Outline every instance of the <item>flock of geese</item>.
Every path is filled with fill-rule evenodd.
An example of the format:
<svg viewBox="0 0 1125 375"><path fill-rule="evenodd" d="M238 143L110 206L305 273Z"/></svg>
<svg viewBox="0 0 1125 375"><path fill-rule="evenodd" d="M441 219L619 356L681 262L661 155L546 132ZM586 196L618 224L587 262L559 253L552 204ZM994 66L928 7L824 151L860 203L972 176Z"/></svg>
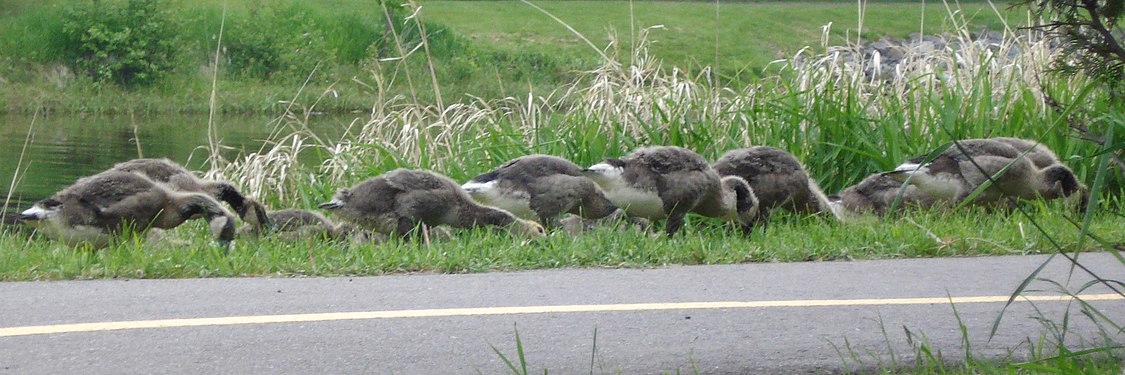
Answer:
<svg viewBox="0 0 1125 375"><path fill-rule="evenodd" d="M170 229L192 219L204 219L217 240L227 246L239 234L317 235L366 241L378 236L396 236L405 239L436 226L456 227L499 226L524 236L538 237L558 228L580 231L608 218L640 224L664 220L664 232L671 237L683 226L686 214L693 213L734 223L747 235L766 223L771 212L784 209L800 214L821 214L843 219L866 213L883 214L895 207L951 207L971 197L971 204L996 205L1011 197L1027 199L1077 197L1085 204L1089 192L1051 150L1032 140L1002 137L960 140L936 156L911 158L891 172L876 173L834 195L826 196L796 157L775 147L761 146L731 150L712 163L691 150L670 146L643 147L619 158L609 158L586 169L557 156L535 154L518 157L462 184L433 171L396 169L337 191L330 201L319 205L341 222L337 223L317 211L294 208L271 211L227 182L203 180L185 168L166 159L136 159L117 164L109 170L83 178L22 212L19 218L51 237L72 245L85 243L100 247L108 245L124 226L141 233L152 228ZM240 229L235 229L235 214L246 224ZM228 211L220 202L228 204L234 212Z"/></svg>

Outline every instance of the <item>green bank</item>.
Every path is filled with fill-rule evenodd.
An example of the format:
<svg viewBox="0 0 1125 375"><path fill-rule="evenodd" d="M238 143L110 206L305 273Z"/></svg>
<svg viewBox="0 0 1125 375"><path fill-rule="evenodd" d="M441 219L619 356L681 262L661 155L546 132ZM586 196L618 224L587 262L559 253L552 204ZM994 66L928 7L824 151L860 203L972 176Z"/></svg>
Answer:
<svg viewBox="0 0 1125 375"><path fill-rule="evenodd" d="M395 6L364 1L200 1L102 1L97 8L87 1L10 1L0 5L0 48L0 80L6 87L0 95L0 112L27 113L37 111L96 113L204 113L213 106L224 112L275 113L293 103L327 112L365 111L375 102L399 96L431 103L469 100L467 95L486 98L523 97L530 91L543 96L570 83L579 71L597 68L605 55L626 63L642 36L651 41L650 58L659 59L666 70L675 67L699 74L708 65L715 80L736 86L752 83L769 63L805 48L822 49L825 35L829 45L886 35L902 37L912 32L937 33L956 29L962 23L1003 30L1005 18L1021 19L1019 12L997 11L985 3L968 3L952 8L940 4L900 3L872 3L861 10L850 3L757 3L549 1L530 4L516 1L428 1ZM126 63L131 70L157 68L143 80L104 79L106 65ZM128 7L149 9L143 18L128 18ZM160 62L128 60L161 56ZM154 51L153 45L164 45L168 50Z"/></svg>

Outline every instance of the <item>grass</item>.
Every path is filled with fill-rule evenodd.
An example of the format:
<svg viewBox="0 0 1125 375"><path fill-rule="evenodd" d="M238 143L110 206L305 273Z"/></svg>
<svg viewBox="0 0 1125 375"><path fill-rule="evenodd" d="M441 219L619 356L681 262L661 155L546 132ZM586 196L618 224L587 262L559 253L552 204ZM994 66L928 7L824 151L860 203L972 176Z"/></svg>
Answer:
<svg viewBox="0 0 1125 375"><path fill-rule="evenodd" d="M722 3L717 6L711 2L548 1L532 2L561 19L599 46L609 45L623 51L633 50L637 36L631 31L661 25L648 36L650 53L669 65L696 71L707 65L730 79L750 78L772 61L790 57L803 47L812 46L822 51L822 28L831 23L828 45L841 45L857 39L858 22L856 4L844 2L793 3L755 2ZM560 53L581 60L597 62L597 55L576 36L542 13L518 1L424 1L423 5L430 19L446 25L477 43L501 49L541 51L546 54ZM924 6L919 3L899 3L870 5L866 8L863 26L863 39L875 39L884 36L906 37L911 31L937 35L957 28L948 22L947 8L938 1ZM1023 12L1003 10L1002 19L984 2L965 2L958 11L971 24L1001 31L1007 19L1018 19ZM616 34L611 45L609 33Z"/></svg>
<svg viewBox="0 0 1125 375"><path fill-rule="evenodd" d="M273 238L237 240L227 256L214 244L201 222L169 232L169 240L140 241L127 238L122 243L97 251L75 250L15 228L6 228L0 238L0 268L0 281L108 278L169 278L310 275L373 275L408 272L467 273L569 267L649 267L676 264L711 264L921 257L1030 254L1051 251L1045 237L1033 230L1027 220L1014 215L987 215L975 210L961 212L918 212L902 218L870 219L844 224L817 217L804 218L794 217L776 219L765 231L746 239L732 229L701 218L691 221L684 231L672 239L651 236L635 230L601 228L577 237L557 233L541 240L523 240L498 230L463 230L449 240L439 240L428 246L415 243L394 241L378 244L340 243L312 238L290 241ZM1063 245L1073 250L1078 238L1056 204L1035 209L1035 218ZM1125 218L1109 215L1097 217L1091 230L1105 235L1109 241L1124 242L1125 234L1113 229L1125 226Z"/></svg>
<svg viewBox="0 0 1125 375"><path fill-rule="evenodd" d="M760 144L782 147L798 156L827 190L836 191L870 173L888 169L907 157L923 154L949 139L1009 135L1040 139L1108 200L1097 204L1081 230L1061 203L1029 203L1030 216L974 210L909 212L903 216L836 223L822 218L776 217L766 230L747 239L710 220L695 220L673 239L605 228L577 237L558 235L527 242L500 231L471 230L428 246L415 243L345 244L317 240L244 239L237 242L229 255L212 245L201 223L175 230L171 237L187 244L129 239L99 252L72 250L12 227L0 232L0 280L34 280L151 277L155 278L290 275L372 275L403 272L475 272L566 267L644 267L668 265L1038 253L1097 250L1125 242L1125 216L1121 216L1122 171L1106 169L1105 151L1114 152L1118 140L1101 146L1077 140L1063 120L1094 124L1110 129L1125 128L1118 101L1095 89L1086 78L1049 75L1049 63L1057 52L1029 34L1010 34L997 51L1018 51L1013 58L980 45L905 56L899 72L876 78L864 72L871 66L842 54L811 50L781 64L760 80L736 82L693 73L693 64L715 62L728 79L775 57L786 48L768 45L756 52L736 46L736 26L759 25L754 31L781 29L779 40L807 40L814 36L765 22L721 23L719 41L695 56L699 40L713 41L716 31L682 26L669 19L666 31L619 27L630 35L609 38L611 61L598 61L559 90L434 104L421 95L403 96L383 83L414 77L407 70L421 71L417 62L392 62L369 68L374 84L367 84L370 115L338 139L325 139L307 131L300 118L317 109L307 98L293 108L271 146L219 164L206 175L230 178L252 195L277 206L313 207L339 188L396 167L431 168L463 180L518 155L534 152L562 155L584 165L647 144L673 144L695 149L710 159L729 148ZM445 21L488 48L530 50L529 56L545 56L549 49L578 60L586 53L564 32L548 22L554 33L522 43L473 31L463 20L488 19L505 28L538 28L516 22L540 18L540 14L516 9L499 18L465 8ZM1033 352L1034 363L1011 365L971 361L963 372L1088 371L1118 370L1118 362L1085 361L1079 353L1062 352L1064 357ZM637 14L641 24L660 21L658 13L677 14L701 24L715 14L713 4L693 4L704 12L692 14L683 3L644 3ZM758 16L768 19L799 19L793 5L723 5L719 19ZM542 5L588 35L597 35L605 21L554 3ZM928 25L950 25L955 38L967 42L974 10L945 11L957 15ZM946 367L940 354L920 343L917 349L928 361L916 364L920 373L956 373L962 369ZM865 29L902 34L904 26L880 25L876 19L919 19L901 16L906 10L880 15L872 8ZM424 6L508 7L515 3L477 3L425 2ZM602 14L614 14L624 3L582 3ZM440 75L431 72L410 89L421 91ZM1063 103L1064 114L1042 104L1050 98ZM311 87L308 98L327 97L325 87ZM318 166L299 162L310 153L324 162ZM716 60L708 56L713 45L725 53ZM1101 237L1098 243L1082 239L1086 232ZM840 40L842 27L833 26L831 37ZM442 61L427 51L424 62Z"/></svg>
<svg viewBox="0 0 1125 375"><path fill-rule="evenodd" d="M1042 104L1049 97L1073 108L1115 108L1111 98L1090 90L1086 79L1059 79L1046 73L1055 50L1029 34L1010 34L1000 47L971 44L967 18L953 17L945 21L957 26L951 37L965 47L906 54L897 74L875 80L865 72L868 63L835 53L805 53L782 64L759 84L735 87L678 69L665 69L662 60L650 54L647 31L639 29L626 57L610 49L613 59L580 74L562 90L524 97L482 98L443 106L394 94L382 86L372 86L375 99L364 116L338 138L324 138L308 130L303 119L320 108L310 103L290 106L266 148L225 161L220 154L205 177L227 179L272 207L314 207L340 188L397 167L432 169L462 181L522 154L543 153L563 156L583 166L651 144L681 145L713 160L725 150L750 145L771 145L785 149L804 161L821 186L831 193L955 138L1015 136L1037 139L1061 155L1083 181L1092 182L1102 147L1074 139L1063 126L1063 116ZM8 279L123 277L140 272L147 277L178 277L289 274L377 274L387 272L466 272L561 267L653 265L1054 252L1021 217L959 213L918 216L911 225L875 219L845 226L814 221L778 222L767 233L748 240L719 229L696 230L669 241L635 234L597 233L577 238L556 237L526 245L505 236L473 231L449 243L422 249L413 244L343 246L314 241L242 241L229 258L212 256L204 236L185 249L157 243L126 246L94 253L72 252L35 239L26 251L5 253ZM1101 178L1107 203L1098 205L1089 227L1106 241L1083 243L1067 230L1075 228L1056 210L1036 210L1066 250L1087 250L1123 241L1113 228L1121 227L1121 171L1111 171ZM372 72L382 83L400 79L409 62L391 62ZM27 241L22 235L9 234L3 248L18 248ZM1102 121L1099 112L1077 112L1077 121ZM307 88L301 95L328 99L330 91ZM1020 52L994 54L992 48Z"/></svg>
<svg viewBox="0 0 1125 375"><path fill-rule="evenodd" d="M220 111L237 113L278 111L312 71L310 92L335 91L331 99L319 102L319 111L332 112L362 111L370 107L374 87L385 83L394 93L433 100L435 93L424 85L413 87L405 81L376 82L371 74L387 61L407 62L393 68L424 82L426 59L417 54L404 54L421 40L419 22L403 20L406 10L395 11L396 33L406 50L379 47L396 42L392 37L383 38L385 14L379 5L359 0L342 2L332 1L235 2L226 8L226 26L219 87ZM51 112L111 113L206 113L209 109L212 63L225 2L162 1L179 35L175 64L168 76L152 86L127 88L96 82L67 68L66 51L74 49L60 36L65 9L73 2L46 1L42 2L14 2L0 9L0 33L17 36L0 40L0 81L8 86L0 96L0 112L29 113L41 108ZM425 27L444 90L457 93L494 94L497 80L531 81L534 87L557 87L569 80L565 61L552 56L479 47L433 23ZM275 61L274 65L241 67L239 62L252 58L256 61ZM303 101L315 101L314 97L297 97ZM265 49L280 55L271 57Z"/></svg>
<svg viewBox="0 0 1125 375"><path fill-rule="evenodd" d="M930 342L925 333L902 326L909 349L906 353L891 340L881 318L878 322L883 335L885 348L863 348L852 345L845 336L840 343L830 339L829 344L836 352L842 364L838 369L820 369L824 371L852 374L939 374L948 375L971 374L1118 374L1122 369L1121 355L1123 347L1112 343L1113 334L1103 331L1105 336L1091 343L1082 341L1091 348L1075 350L1063 344L1073 333L1059 327L1053 322L1068 320L1071 311L1065 312L1062 317L1047 317L1040 314L1034 318L1044 324L1044 331L1037 338L1027 337L1025 353L1010 352L1000 357L979 354L970 346L969 333L955 306L951 304L952 312L958 323L962 340L961 352L951 355ZM535 364L528 361L518 327L513 325L516 354L506 354L489 343L491 349L507 368L506 373L517 375L529 374L529 366L536 372ZM599 361L596 327L593 334L589 374L618 374L600 367L596 372L593 365ZM662 374L699 373L699 366L688 352L690 366L687 370L680 368ZM1095 318L1094 323L1105 330L1107 323ZM549 373L549 369L543 368L542 373Z"/></svg>
<svg viewBox="0 0 1125 375"><path fill-rule="evenodd" d="M366 1L238 2L228 5L226 43L237 43L239 29L274 27L280 41L310 24L323 37L324 53L335 58L308 57L304 60L322 62L307 95L298 98L303 104L316 100L316 94L330 88L336 93L318 104L318 110L326 112L365 111L378 94L407 96L433 103L436 95L426 71L426 59L435 60L436 78L444 97L452 101L468 100L467 94L486 98L521 97L563 88L575 78L575 71L594 69L601 63L597 54L552 20L523 3L483 1L424 1L418 18L436 23L426 26L431 42L427 57L415 52L404 64L376 60L373 45L381 39L384 17L381 9ZM650 36L652 54L675 66L699 73L705 64L714 67L723 81L735 87L750 83L770 61L790 56L806 46L821 46L821 27L831 22L832 45L855 39L856 6L842 3L766 4L737 3L720 5L717 23L715 4L703 2L645 2L635 4L631 19L627 2L534 2L563 19L604 49L611 37L618 56L626 59L640 37L633 30L664 24ZM62 1L8 1L0 11L0 34L19 36L0 41L0 77L8 86L0 96L0 111L29 114L38 108L56 112L107 113L207 113L210 88L210 63L224 3L213 0L200 2L170 1L163 2L181 26L181 48L173 73L155 86L125 89L112 85L100 85L61 67L64 48L50 30L60 29ZM313 65L303 66L299 72L269 79L244 78L225 64L221 70L219 89L221 112L276 112L303 81ZM952 29L944 6L909 4L870 4L864 24L865 39L886 35L902 36L917 31L936 33ZM970 23L1000 30L1002 22L984 3L965 3L959 11ZM417 27L405 24L402 38L416 37ZM393 49L383 49L382 58L397 58L403 54ZM1005 18L1016 18L1012 12L1004 12ZM381 82L378 76L398 78Z"/></svg>
<svg viewBox="0 0 1125 375"><path fill-rule="evenodd" d="M432 169L462 181L519 155L537 152L563 156L585 166L648 144L683 145L712 160L727 149L759 144L782 147L807 163L811 173L828 192L837 191L871 173L886 170L909 157L923 154L952 138L1010 135L1038 139L1061 155L1084 181L1093 182L1096 160L1103 153L1098 145L1073 139L1062 125L1062 116L1041 104L1049 96L1071 107L1114 108L1110 98L1088 91L1086 79L1057 79L1045 73L1052 53L1046 42L1015 33L998 49L1021 51L1010 58L999 58L981 45L905 55L898 75L876 80L864 73L866 63L835 54L806 53L787 62L761 84L735 88L676 69L663 69L662 60L649 55L646 32L637 33L637 48L576 77L563 91L522 98L479 99L441 106L377 90L369 112L339 138L324 138L307 130L303 119L318 106L291 106L266 148L218 162L204 177L228 179L273 207L314 207L340 188L397 167ZM93 253L69 251L49 242L8 233L1 248L28 248L4 253L2 277L10 280L107 277L155 277L375 274L390 272L461 272L591 266L636 267L679 264L1040 253L1056 250L1021 217L969 211L908 216L908 220L877 219L844 225L814 220L777 221L764 234L747 239L708 225L671 240L605 231L575 238L557 236L527 244L490 231L470 231L448 243L422 248L415 244L341 245L317 241L242 240L228 257L217 256L200 230L187 248L155 243L125 245ZM1121 171L1112 171L1103 177L1105 203L1098 205L1089 228L1106 239L1098 244L1080 242L1061 205L1034 206L1037 217L1065 250L1089 250L1121 241L1120 226ZM967 21L955 17L949 22L962 26L955 39L968 40ZM397 80L394 64L387 64L382 80ZM1076 112L1077 117L1101 118L1097 112ZM325 91L307 90L309 97L328 97Z"/></svg>
<svg viewBox="0 0 1125 375"><path fill-rule="evenodd" d="M1059 316L1047 316L1036 306L1037 314L1025 318L1037 320L1044 328L1037 337L1026 337L1024 353L1017 352L1015 348L1008 349L1008 353L1000 357L978 354L972 347L968 329L954 305L950 305L961 335L960 352L952 355L933 345L923 332L919 332L903 326L906 341L910 348L910 353L901 353L892 342L881 319L878 323L884 338L885 351L853 347L845 337L841 344L829 341L843 363L844 372L853 373L958 374L1012 374L1016 373L1091 374L1117 374L1123 369L1122 356L1124 347L1114 343L1116 324L1089 305L1078 303L1069 305ZM1101 331L1100 337L1079 337L1068 327L1080 316L1074 313L1079 312Z"/></svg>

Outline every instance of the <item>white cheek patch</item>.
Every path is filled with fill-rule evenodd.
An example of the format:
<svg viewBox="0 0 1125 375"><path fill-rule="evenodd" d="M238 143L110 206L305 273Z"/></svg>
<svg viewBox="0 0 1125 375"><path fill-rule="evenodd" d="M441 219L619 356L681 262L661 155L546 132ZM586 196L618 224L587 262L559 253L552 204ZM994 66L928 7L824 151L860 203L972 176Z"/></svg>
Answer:
<svg viewBox="0 0 1125 375"><path fill-rule="evenodd" d="M594 172L605 175L610 174L616 174L620 175L623 169L624 168L613 166L607 163L600 163L592 166L588 169Z"/></svg>
<svg viewBox="0 0 1125 375"><path fill-rule="evenodd" d="M495 189L496 181L490 181L485 183L475 182L469 182L462 185L462 189L471 194L484 194L489 192Z"/></svg>
<svg viewBox="0 0 1125 375"><path fill-rule="evenodd" d="M606 163L599 163L588 168L587 176L592 179L600 185L607 186L611 185L622 184L623 172L623 168L610 165Z"/></svg>
<svg viewBox="0 0 1125 375"><path fill-rule="evenodd" d="M58 211L57 209L47 209L38 204L22 212L21 215L25 218L31 220L43 220L47 219L56 215Z"/></svg>
<svg viewBox="0 0 1125 375"><path fill-rule="evenodd" d="M900 172L921 173L925 173L928 169L928 164L905 163L896 167L893 171Z"/></svg>

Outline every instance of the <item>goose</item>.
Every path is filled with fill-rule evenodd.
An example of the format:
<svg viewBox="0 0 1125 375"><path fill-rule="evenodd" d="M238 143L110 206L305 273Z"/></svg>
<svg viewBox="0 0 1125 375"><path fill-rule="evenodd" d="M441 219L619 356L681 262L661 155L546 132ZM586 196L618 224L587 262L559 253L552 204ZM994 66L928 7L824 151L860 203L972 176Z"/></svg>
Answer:
<svg viewBox="0 0 1125 375"><path fill-rule="evenodd" d="M307 236L316 237L325 237L337 240L350 239L355 242L379 241L378 237L347 223L338 224L333 222L321 213L305 209L291 208L269 211L265 215L272 224L274 233L286 239L294 239ZM238 229L239 234L255 236L259 235L259 228L249 225L245 225Z"/></svg>
<svg viewBox="0 0 1125 375"><path fill-rule="evenodd" d="M735 176L720 177L704 158L692 151L674 146L655 146L638 149L620 159L609 158L586 169L586 174L600 186L609 200L630 215L652 220L666 219L665 232L671 237L682 227L686 213L691 212L710 217L716 217L736 222L745 228L752 223L758 212L758 202L749 184L742 178Z"/></svg>
<svg viewBox="0 0 1125 375"><path fill-rule="evenodd" d="M932 197L954 203L961 202L992 176L1004 171L996 177L994 183L975 198L974 203L994 203L1006 196L1027 199L1043 198L1050 199L1070 196L1075 193L1085 191L1084 187L1070 169L1060 164L1055 164L1040 168L1022 151L1007 142L990 139L968 139L951 146L931 161L924 163L925 156L916 157L884 174L899 182L908 181Z"/></svg>
<svg viewBox="0 0 1125 375"><path fill-rule="evenodd" d="M620 208L612 215L606 217L611 219L610 227L620 232L634 230L640 233L647 233L649 224L648 220L640 217L630 217ZM559 220L559 225L563 232L572 235L578 235L594 229L600 226L604 226L605 222L598 219L586 219L580 216L572 214L568 214L563 219Z"/></svg>
<svg viewBox="0 0 1125 375"><path fill-rule="evenodd" d="M834 213L826 196L796 157L783 150L768 146L756 146L732 150L723 154L712 166L721 176L739 176L748 182L758 200L759 209L756 224L764 223L773 209L786 209L800 214L825 213Z"/></svg>
<svg viewBox="0 0 1125 375"><path fill-rule="evenodd" d="M1007 144L1015 148L1025 155L1037 168L1046 168L1056 164L1061 164L1060 160L1056 154L1044 145L1036 141L1011 137L994 137L984 139Z"/></svg>
<svg viewBox="0 0 1125 375"><path fill-rule="evenodd" d="M918 187L911 185L903 186L903 183L881 173L876 173L867 177L857 184L844 189L839 193L829 197L829 202L836 216L842 219L850 218L852 215L871 212L877 214L885 214L892 206L899 195L900 189L904 189L895 209L901 209L908 206L915 207L930 207L937 203L936 199L921 191Z"/></svg>
<svg viewBox="0 0 1125 375"><path fill-rule="evenodd" d="M259 203L242 195L235 186L227 182L203 180L199 178L186 168L168 159L140 158L118 163L108 170L113 171L138 173L158 182L164 183L176 190L188 192L198 192L210 195L218 200L228 203L244 221L262 230L267 230L272 226L266 214L266 209Z"/></svg>
<svg viewBox="0 0 1125 375"><path fill-rule="evenodd" d="M548 228L558 227L558 216L564 213L576 214L587 219L600 219L615 213L619 209L609 201L595 182L583 174L583 169L569 160L550 155L532 154L513 159L493 170L473 178L461 187L477 202L506 210L523 219L538 221Z"/></svg>
<svg viewBox="0 0 1125 375"><path fill-rule="evenodd" d="M74 184L35 204L21 213L20 218L54 238L73 246L87 243L97 248L105 247L123 226L129 226L142 233L151 228L171 229L191 219L201 217L207 219L211 231L224 246L228 246L234 235L234 217L212 197L203 193L178 191L134 173L110 171L80 179Z"/></svg>
<svg viewBox="0 0 1125 375"><path fill-rule="evenodd" d="M520 234L531 237L541 237L545 235L543 227L537 223L518 218L507 211L478 204L452 179L434 172L423 170L397 169L368 179L352 187L338 190L331 201L321 204L319 208L332 210L338 216L362 228L370 229L380 233L393 234L406 239L414 228L420 224L432 226L445 225L460 228L490 225L508 227Z"/></svg>
<svg viewBox="0 0 1125 375"><path fill-rule="evenodd" d="M990 139L1005 143L1014 147L1020 151L1039 169L1045 169L1066 170L1073 174L1069 169L1062 165L1061 161L1057 155L1043 144L1039 142L1032 140L1010 137L995 137ZM1074 204L1073 208L1084 210L1088 204L1089 200L1089 190L1087 186L1078 181L1077 194L1063 194L1068 199L1075 198L1068 203ZM1056 171L1055 173L1060 173L1065 175L1068 172L1062 171Z"/></svg>

